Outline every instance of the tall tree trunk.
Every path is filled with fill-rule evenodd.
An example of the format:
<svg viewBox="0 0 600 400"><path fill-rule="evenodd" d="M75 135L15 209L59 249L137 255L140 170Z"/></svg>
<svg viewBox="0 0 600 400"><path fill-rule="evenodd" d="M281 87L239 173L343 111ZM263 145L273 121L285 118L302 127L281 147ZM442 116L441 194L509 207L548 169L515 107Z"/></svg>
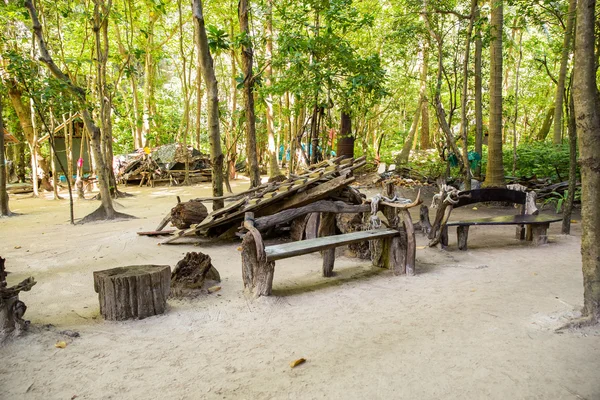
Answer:
<svg viewBox="0 0 600 400"><path fill-rule="evenodd" d="M420 144L420 149L423 150L431 148L431 144L429 114L429 105L428 101L424 101L421 106L421 121Z"/></svg>
<svg viewBox="0 0 600 400"><path fill-rule="evenodd" d="M469 19L465 47L465 52L463 60L463 84L461 98L461 120L460 127L463 144L463 151L462 155L465 168L465 176L464 178L465 190L471 190L471 173L470 164L468 158L468 134L467 111L468 85L468 72L470 53L471 38L477 6L477 0L471 0L470 18Z"/></svg>
<svg viewBox="0 0 600 400"><path fill-rule="evenodd" d="M479 22L480 16L480 9L478 4L475 10L476 33L475 34L474 76L475 82L474 92L475 106L475 119L476 125L475 150L481 157L483 148L483 134L482 89L482 34ZM481 162L479 162L475 170L475 176L481 179Z"/></svg>
<svg viewBox="0 0 600 400"><path fill-rule="evenodd" d="M512 175L515 176L516 175L517 161L517 128L518 110L519 88L520 67L522 59L522 39L523 33L521 29L519 33L519 38L518 51L519 51L515 74L515 88L514 90L515 106L513 122L513 160Z"/></svg>
<svg viewBox="0 0 600 400"><path fill-rule="evenodd" d="M212 167L212 177L213 197L219 197L223 195L223 157L221 146L219 112L218 87L212 57L210 53L205 27L202 4L202 0L193 0L192 9L194 20L196 27L198 52L200 55L203 78L207 88L207 96L208 126ZM213 211L224 207L224 200L213 200Z"/></svg>
<svg viewBox="0 0 600 400"><path fill-rule="evenodd" d="M490 121L488 151L488 160L486 177L484 185L490 187L505 186L505 181L502 154L502 101L503 97L502 92L502 40L503 18L503 0L491 0L491 23L490 25L492 38L490 48Z"/></svg>
<svg viewBox="0 0 600 400"><path fill-rule="evenodd" d="M70 79L62 72L49 55L46 45L42 35L42 27L39 21L36 10L31 0L25 0L25 6L29 11L33 24L34 33L37 39L40 49L40 59L57 79L65 84L68 90L78 99L81 110L81 114L85 125L90 135L91 148L97 163L97 174L100 191L102 206L99 218L114 219L117 215L116 211L114 210L110 193L108 176L101 148L101 134L100 130L93 120L87 108L86 93L84 89L74 85Z"/></svg>
<svg viewBox="0 0 600 400"><path fill-rule="evenodd" d="M268 140L269 172L269 177L274 177L282 174L279 170L276 144L274 134L273 100L270 91L272 84L271 80L272 72L273 31L272 24L272 4L273 0L267 0L266 8L266 61L268 64L265 71L267 94L265 98L266 108L266 120Z"/></svg>
<svg viewBox="0 0 600 400"><path fill-rule="evenodd" d="M4 131L3 114L3 95L0 94L0 216L10 216L9 203L9 199L6 187L7 179L5 153Z"/></svg>
<svg viewBox="0 0 600 400"><path fill-rule="evenodd" d="M569 100L567 116L568 118L569 155L569 180L568 193L563 213L562 230L561 228L562 233L568 235L570 232L571 218L575 196L577 177L577 137L575 116L573 100L573 91L571 87L569 95Z"/></svg>
<svg viewBox="0 0 600 400"><path fill-rule="evenodd" d="M538 130L537 139L539 141L544 141L548 135L551 127L554 115L555 105L553 104L548 107L541 127L539 131Z"/></svg>
<svg viewBox="0 0 600 400"><path fill-rule="evenodd" d="M227 142L227 172L229 179L236 179L236 168L235 166L237 158L237 121L238 117L237 112L237 72L235 52L232 48L231 53L231 75L230 79L231 91L231 114L229 134ZM231 21L231 33L233 38L233 21Z"/></svg>
<svg viewBox="0 0 600 400"><path fill-rule="evenodd" d="M556 91L555 100L554 118L553 141L554 144L560 144L562 141L562 132L563 122L562 124L563 107L565 95L565 83L569 56L571 52L572 35L576 9L577 0L570 0L569 3L567 22L563 42L560 69Z"/></svg>
<svg viewBox="0 0 600 400"><path fill-rule="evenodd" d="M239 0L238 7L238 14L240 27L240 31L245 35L245 39L242 45L242 68L244 76L244 96L246 116L246 151L248 162L248 169L250 180L250 187L256 187L261 184L257 153L254 98L254 78L252 70L253 58L253 51L250 36L248 13L248 0Z"/></svg>
<svg viewBox="0 0 600 400"><path fill-rule="evenodd" d="M179 28L180 37L179 38L179 50L182 61L182 68L181 77L184 101L184 111L182 121L182 127L181 131L183 138L183 149L185 153L185 160L184 185L190 185L189 170L189 153L187 144L189 132L189 123L190 119L189 100L190 100L188 92L189 92L187 76L187 60L183 42L183 21L181 4L181 0L178 0L177 4L178 8Z"/></svg>
<svg viewBox="0 0 600 400"><path fill-rule="evenodd" d="M352 133L352 123L350 114L346 112L342 111L340 118L340 133L338 137L337 146L336 152L338 156L343 156L347 158L351 158L354 157L354 143L355 139Z"/></svg>
<svg viewBox="0 0 600 400"><path fill-rule="evenodd" d="M583 315L596 323L600 317L600 245L600 182L600 102L596 78L596 61L594 52L596 4L596 0L579 0L577 8L577 21L575 45L573 101L574 99L576 126L579 144L579 152L582 182L582 237L581 242L582 264L584 291L584 302Z"/></svg>

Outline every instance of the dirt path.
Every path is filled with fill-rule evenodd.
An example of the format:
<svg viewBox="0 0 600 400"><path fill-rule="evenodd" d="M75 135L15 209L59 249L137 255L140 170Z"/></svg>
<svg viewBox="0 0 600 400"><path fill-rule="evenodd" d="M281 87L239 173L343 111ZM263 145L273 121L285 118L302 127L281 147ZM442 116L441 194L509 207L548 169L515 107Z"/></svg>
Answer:
<svg viewBox="0 0 600 400"><path fill-rule="evenodd" d="M183 200L210 194L208 184L193 188L126 189L137 197L119 200L119 209L140 219L69 227L67 203L41 199L11 199L11 208L25 215L0 220L0 254L7 259L10 284L32 274L39 283L21 297L29 307L26 316L32 323L32 332L0 348L0 399L104 399L327 399L331 398L390 399L600 399L600 329L557 334L553 331L582 305L579 226L572 237L559 236L559 224L552 224L549 246L533 247L514 240L514 227L471 227L468 252L457 251L455 233L451 232L449 250L422 248L417 249L417 277L395 277L385 270L374 269L365 261L343 257L336 261L336 278L322 279L319 255L309 255L277 262L274 283L275 297L250 302L243 296L238 242L201 247L189 246L157 246L157 239L136 236L135 231L153 229L180 194ZM92 271L124 265L149 263L174 265L187 251L200 250L210 255L223 280L221 292L185 301L171 301L167 315L120 323L104 322L98 315L98 301L93 289ZM77 202L76 216L80 218L98 206L97 202ZM483 215L507 212L480 207L460 213ZM292 370L288 363L303 356L308 362ZM73 339L59 333L68 328L82 334ZM65 350L53 347L57 340L67 340ZM425 246L425 239L418 236L418 246Z"/></svg>

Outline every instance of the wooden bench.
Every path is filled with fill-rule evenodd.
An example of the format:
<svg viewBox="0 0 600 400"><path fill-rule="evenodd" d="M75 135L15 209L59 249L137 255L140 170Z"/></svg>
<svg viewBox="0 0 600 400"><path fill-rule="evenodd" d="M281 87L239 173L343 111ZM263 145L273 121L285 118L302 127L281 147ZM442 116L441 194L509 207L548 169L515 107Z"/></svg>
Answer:
<svg viewBox="0 0 600 400"><path fill-rule="evenodd" d="M324 277L332 277L335 258L335 248L354 243L368 241L373 244L371 254L373 265L391 269L395 275L408 274L413 276L414 270L416 250L414 230L408 209L421 203L419 196L416 201L410 204L398 205L382 201L380 207L384 208L390 227L360 231L335 235L335 212L330 212L335 208L350 212L351 208L363 212L371 208L370 204L337 206L332 202L314 203L308 206L287 210L271 216L260 218L255 221L252 213L246 213L243 226L247 231L243 238L242 247L242 274L245 288L255 297L271 295L275 261L319 251L323 251L322 273ZM318 231L320 237L276 245L265 246L260 232L257 227L265 229L276 221L287 221L294 217L316 211L321 213L321 220ZM399 223L398 210L402 216L401 227ZM391 217L395 212L396 218Z"/></svg>
<svg viewBox="0 0 600 400"><path fill-rule="evenodd" d="M536 245L547 244L547 233L550 223L561 221L562 218L544 215L537 215L538 211L535 205L535 193L503 188L487 188L468 191L457 192L453 201L451 197L445 200L451 204L446 204L445 216L440 224L440 243L444 249L448 244L448 227L457 226L457 234L458 248L463 251L467 250L468 231L470 226L492 225L517 225L516 238L531 241ZM521 205L519 214L513 215L471 219L456 221L447 221L452 209L482 202L497 202L517 204Z"/></svg>

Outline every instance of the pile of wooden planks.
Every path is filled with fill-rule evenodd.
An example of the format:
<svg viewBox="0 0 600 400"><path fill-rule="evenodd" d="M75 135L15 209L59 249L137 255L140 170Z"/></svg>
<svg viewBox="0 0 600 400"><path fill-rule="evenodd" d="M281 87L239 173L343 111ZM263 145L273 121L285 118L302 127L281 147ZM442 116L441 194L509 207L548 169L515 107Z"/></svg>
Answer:
<svg viewBox="0 0 600 400"><path fill-rule="evenodd" d="M345 159L338 157L311 166L297 175L293 175L284 181L265 184L242 193L222 197L230 203L223 208L209 213L202 222L193 224L189 228L176 230L163 244L176 242L181 238L202 236L207 237L231 237L236 233L242 222L246 212L253 212L256 217L271 215L288 209L301 207L325 199L344 202L350 204L361 204L364 199L358 191L348 185L356 181L352 171L365 165L365 157L354 159ZM161 231L171 220L170 212L157 227L157 231ZM190 200L192 202L212 201L216 198L201 198Z"/></svg>

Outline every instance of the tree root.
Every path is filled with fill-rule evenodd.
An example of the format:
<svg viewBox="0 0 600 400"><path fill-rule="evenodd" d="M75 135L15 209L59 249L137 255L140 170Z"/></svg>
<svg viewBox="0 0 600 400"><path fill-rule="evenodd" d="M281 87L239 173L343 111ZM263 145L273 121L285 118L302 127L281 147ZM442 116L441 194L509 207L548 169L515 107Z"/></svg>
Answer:
<svg viewBox="0 0 600 400"><path fill-rule="evenodd" d="M595 325L599 323L598 317L593 315L588 315L588 316L576 318L572 320L560 327L554 330L557 333L561 333L564 331L572 329L579 329L590 326Z"/></svg>
<svg viewBox="0 0 600 400"><path fill-rule="evenodd" d="M123 213L118 212L114 211L114 215L112 218L108 218L106 211L102 205L100 207L77 222L77 224L83 224L91 222L107 220L122 219L132 219L137 218L131 215Z"/></svg>

